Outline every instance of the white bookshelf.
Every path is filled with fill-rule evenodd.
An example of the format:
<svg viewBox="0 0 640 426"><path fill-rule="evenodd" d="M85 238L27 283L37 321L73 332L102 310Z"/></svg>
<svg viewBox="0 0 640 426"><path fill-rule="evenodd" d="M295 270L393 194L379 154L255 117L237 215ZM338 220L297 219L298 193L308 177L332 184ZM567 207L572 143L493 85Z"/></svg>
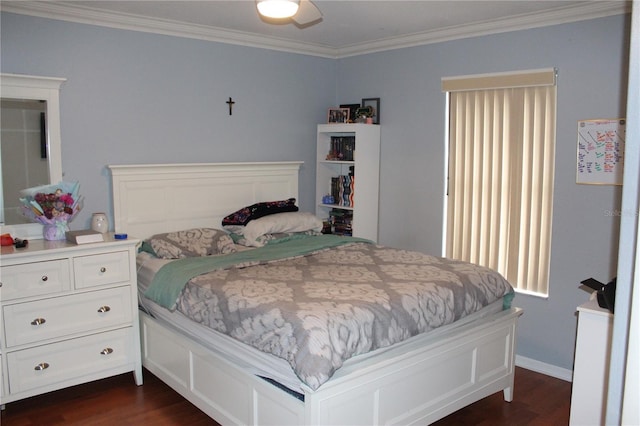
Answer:
<svg viewBox="0 0 640 426"><path fill-rule="evenodd" d="M332 209L339 209L345 212L353 214L352 228L353 236L369 239L377 242L378 234L379 173L380 163L380 126L369 124L319 124L317 130L316 198L317 203L316 215L324 220L329 218L329 214ZM354 173L353 206L322 203L322 197L331 193L331 178L349 174L353 166ZM353 161L340 159L326 159L331 150L332 137L355 137Z"/></svg>

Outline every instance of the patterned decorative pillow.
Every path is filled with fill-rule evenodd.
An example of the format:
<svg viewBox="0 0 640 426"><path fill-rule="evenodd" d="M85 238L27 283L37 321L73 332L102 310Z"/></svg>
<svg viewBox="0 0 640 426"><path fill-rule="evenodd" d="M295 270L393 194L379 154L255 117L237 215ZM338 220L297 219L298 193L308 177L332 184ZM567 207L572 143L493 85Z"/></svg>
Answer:
<svg viewBox="0 0 640 426"><path fill-rule="evenodd" d="M219 254L226 254L235 252L236 248L232 239L227 233L221 230L210 228L196 228L192 229L155 235L147 240L157 257L168 259L173 259L191 257L198 257Z"/></svg>
<svg viewBox="0 0 640 426"><path fill-rule="evenodd" d="M294 212L298 211L298 207L295 204L296 200L294 197L286 200L263 202L257 203L243 208L225 217L222 222L223 226L231 225L238 226L244 226L252 220L276 213L289 212Z"/></svg>
<svg viewBox="0 0 640 426"><path fill-rule="evenodd" d="M229 234L237 245L249 247L262 247L266 245L271 245L289 241L302 239L321 235L323 233L312 230L301 232L277 233L270 233L259 236L254 241L250 241L245 238L244 235L236 234Z"/></svg>

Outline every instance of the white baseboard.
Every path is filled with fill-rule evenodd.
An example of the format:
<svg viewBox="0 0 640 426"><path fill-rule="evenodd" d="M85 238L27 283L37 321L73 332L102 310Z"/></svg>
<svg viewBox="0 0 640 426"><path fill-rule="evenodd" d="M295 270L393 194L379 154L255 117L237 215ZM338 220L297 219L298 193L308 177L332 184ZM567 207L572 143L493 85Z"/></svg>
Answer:
<svg viewBox="0 0 640 426"><path fill-rule="evenodd" d="M573 371L571 370L562 368L536 360L518 355L516 355L515 365L530 370L566 381L572 382Z"/></svg>

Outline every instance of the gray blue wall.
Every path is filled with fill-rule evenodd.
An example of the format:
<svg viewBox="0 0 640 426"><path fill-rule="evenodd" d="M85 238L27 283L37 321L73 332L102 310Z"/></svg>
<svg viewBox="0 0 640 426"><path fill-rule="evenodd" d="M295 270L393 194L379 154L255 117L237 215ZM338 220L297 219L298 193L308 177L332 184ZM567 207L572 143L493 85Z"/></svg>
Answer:
<svg viewBox="0 0 640 426"><path fill-rule="evenodd" d="M91 211L110 211L107 164L304 160L305 166L301 176L301 205L314 212L314 191L316 123L326 120L326 107L334 102L336 65L334 60L181 38L113 29L3 13L1 24L2 47L1 72L61 77L67 78L61 89L61 128L64 180L79 180L85 200L84 214L71 223L72 227L87 227ZM230 96L236 102L230 117L226 102Z"/></svg>
<svg viewBox="0 0 640 426"><path fill-rule="evenodd" d="M342 59L338 61L338 101L347 101L361 97L381 96L382 149L380 211L380 241L388 245L408 247L434 253L441 253L443 207L444 165L445 97L441 90L441 77L553 67L558 68L558 94L557 137L550 295L548 300L519 294L515 303L526 311L519 324L518 354L563 369L572 369L576 322L575 307L587 301L589 294L577 288L581 279L593 277L607 283L616 273L621 188L613 186L576 185L576 160L577 120L625 117L629 28L629 15L620 15L576 23L474 38Z"/></svg>
<svg viewBox="0 0 640 426"><path fill-rule="evenodd" d="M64 179L79 180L86 201L84 214L72 225L86 228L92 211L111 211L106 164L291 160L303 160L300 204L304 210L314 210L315 125L326 120L326 108L342 103L356 103L366 97L381 97L382 144L380 206L380 243L441 254L443 213L445 98L440 89L440 77L458 75L555 67L559 69L556 168L550 295L548 300L519 294L514 304L525 308L518 335L518 355L565 372L572 369L576 321L575 308L588 299L588 293L577 288L580 280L591 276L607 282L615 273L621 188L575 184L577 120L624 117L629 17L621 15L582 22L447 42L335 60L180 38L104 28L3 13L1 24L2 49L1 72L66 77L61 94ZM225 102L231 95L237 103L230 117Z"/></svg>

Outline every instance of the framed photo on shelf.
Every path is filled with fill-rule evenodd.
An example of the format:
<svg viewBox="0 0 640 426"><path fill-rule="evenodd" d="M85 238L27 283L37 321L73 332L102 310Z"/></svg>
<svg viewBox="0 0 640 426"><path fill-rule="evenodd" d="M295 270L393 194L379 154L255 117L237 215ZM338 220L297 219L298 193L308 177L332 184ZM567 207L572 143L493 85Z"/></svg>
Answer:
<svg viewBox="0 0 640 426"><path fill-rule="evenodd" d="M353 123L356 122L357 115L356 114L357 110L362 106L359 104L342 104L341 103L340 108L348 108L349 110L349 123Z"/></svg>
<svg viewBox="0 0 640 426"><path fill-rule="evenodd" d="M380 98L362 98L362 106L363 108L367 107L371 107L373 111L372 117L373 121L373 124L380 124Z"/></svg>
<svg viewBox="0 0 640 426"><path fill-rule="evenodd" d="M328 108L328 116L327 123L349 123L349 116L350 112L349 108Z"/></svg>

